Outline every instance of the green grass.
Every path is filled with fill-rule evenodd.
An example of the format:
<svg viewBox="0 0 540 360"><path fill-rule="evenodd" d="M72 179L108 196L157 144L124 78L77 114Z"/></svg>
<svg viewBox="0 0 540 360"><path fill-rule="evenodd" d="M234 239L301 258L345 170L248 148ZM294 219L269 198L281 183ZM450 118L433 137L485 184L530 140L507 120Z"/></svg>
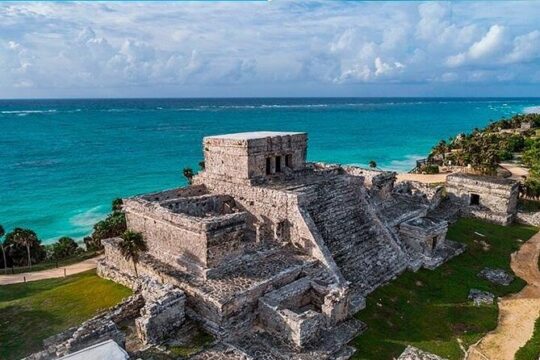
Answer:
<svg viewBox="0 0 540 360"><path fill-rule="evenodd" d="M191 341L189 346L174 346L169 348L170 353L176 357L188 357L202 350L202 349L213 341L213 337L206 333L201 330L197 330L197 334L194 335Z"/></svg>
<svg viewBox="0 0 540 360"><path fill-rule="evenodd" d="M521 348L518 351L515 355L515 360L538 360L540 357L540 318L538 318L535 323L535 327L533 335L531 339Z"/></svg>
<svg viewBox="0 0 540 360"><path fill-rule="evenodd" d="M31 271L32 272L44 270L59 267L59 268L74 264L94 257L99 254L93 251L91 252L85 252L81 254L65 259L61 260L57 262L53 261L49 261L36 264L33 264L31 270L27 266L11 268L8 268L8 274L17 274ZM4 274L4 269L0 269L0 274Z"/></svg>
<svg viewBox="0 0 540 360"><path fill-rule="evenodd" d="M514 225L507 227L490 224L474 219L461 219L448 230L448 238L468 245L466 252L433 271L421 270L416 273L407 272L391 283L378 289L367 297L367 308L356 316L368 325L368 330L351 342L358 350L353 358L382 360L396 358L409 344L449 359L460 359L464 356L459 343L465 348L479 339L486 333L496 327L498 312L496 305L474 307L467 297L469 290L475 288L492 292L499 296L518 291L525 285L524 281L518 278L508 287L494 285L476 276L483 267L498 267L510 271L510 254L518 249L522 241L529 239L538 229L532 226ZM485 237L479 236L475 232L485 235Z"/></svg>
<svg viewBox="0 0 540 360"><path fill-rule="evenodd" d="M28 283L0 286L0 359L17 359L41 349L43 339L62 331L72 326L80 324L100 311L116 304L123 298L131 294L131 290L108 280L100 278L95 274L94 270L63 278L37 281Z"/></svg>

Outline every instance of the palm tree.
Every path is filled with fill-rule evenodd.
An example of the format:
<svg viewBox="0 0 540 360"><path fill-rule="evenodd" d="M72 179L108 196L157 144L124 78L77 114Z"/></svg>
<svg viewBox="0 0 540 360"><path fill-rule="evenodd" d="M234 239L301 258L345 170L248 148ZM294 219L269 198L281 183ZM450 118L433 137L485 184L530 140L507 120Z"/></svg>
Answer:
<svg viewBox="0 0 540 360"><path fill-rule="evenodd" d="M33 231L24 229L17 228L12 232L13 236L13 242L22 246L25 246L26 248L28 260L28 266L31 270L32 265L31 262L31 258L30 247L36 243L40 244L36 234Z"/></svg>
<svg viewBox="0 0 540 360"><path fill-rule="evenodd" d="M134 266L135 275L138 277L137 264L139 260L140 253L148 250L147 245L141 233L131 231L127 230L129 231L125 231L121 237L123 240L120 242L119 247L121 253L127 261L132 261Z"/></svg>
<svg viewBox="0 0 540 360"><path fill-rule="evenodd" d="M4 246L5 244L2 242L0 242L0 247L2 251L4 268L4 273L7 274L7 262L5 250L6 252L6 250ZM2 238L5 234L5 230L1 224L0 226L0 238Z"/></svg>
<svg viewBox="0 0 540 360"><path fill-rule="evenodd" d="M183 170L183 175L187 180L189 185L191 185L193 180L194 173L192 168L188 167L185 167Z"/></svg>
<svg viewBox="0 0 540 360"><path fill-rule="evenodd" d="M370 168L376 168L377 166L377 165L376 161L372 160L370 160L368 164Z"/></svg>

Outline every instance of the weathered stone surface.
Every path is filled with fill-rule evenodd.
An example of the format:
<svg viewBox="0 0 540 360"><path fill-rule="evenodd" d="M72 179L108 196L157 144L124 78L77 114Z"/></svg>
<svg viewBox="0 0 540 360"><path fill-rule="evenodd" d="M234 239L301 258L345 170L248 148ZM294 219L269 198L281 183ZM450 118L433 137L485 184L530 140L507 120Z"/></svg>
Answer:
<svg viewBox="0 0 540 360"><path fill-rule="evenodd" d="M484 268L478 275L478 276L498 285L508 286L514 280L514 276L506 272L505 270L501 269Z"/></svg>
<svg viewBox="0 0 540 360"><path fill-rule="evenodd" d="M463 214L480 218L489 221L503 225L507 225L513 222L516 216L519 191L519 186L517 181L498 177L488 176L479 176L459 173L461 174L452 174L447 177L446 184L446 190L450 198L453 202L461 205Z"/></svg>
<svg viewBox="0 0 540 360"><path fill-rule="evenodd" d="M471 289L468 296L468 299L473 301L474 305L479 306L483 304L492 304L495 298L495 295L489 292L476 289Z"/></svg>
<svg viewBox="0 0 540 360"><path fill-rule="evenodd" d="M540 212L528 212L518 211L516 219L519 223L536 226L540 226Z"/></svg>
<svg viewBox="0 0 540 360"><path fill-rule="evenodd" d="M229 344L220 343L195 355L189 358L192 360L254 360L254 359L238 349Z"/></svg>
<svg viewBox="0 0 540 360"><path fill-rule="evenodd" d="M119 239L104 240L105 255L98 265L99 275L141 290L146 303L136 327L145 343L158 343L187 316L220 341L227 340L203 356L246 356L256 359L346 359L355 351L346 345L365 326L349 317L365 306L365 296L407 269L432 268L464 250L459 244L445 240L447 223L426 214L440 207L442 188L433 189L414 183L395 185L395 173L334 164L306 163L307 137L305 133L285 133L257 132L204 138L205 170L194 177L192 186L125 199L124 205L129 229L143 233L150 251L140 256L138 279L134 274L133 264L125 260L118 249Z"/></svg>
<svg viewBox="0 0 540 360"><path fill-rule="evenodd" d="M138 336L144 344L158 344L168 337L171 333L182 325L185 319L185 304L186 298L183 291L168 284L163 285L158 283L154 280L147 278L142 282L141 287L142 295L145 300L145 304L141 311L141 317L135 319L136 327Z"/></svg>
<svg viewBox="0 0 540 360"><path fill-rule="evenodd" d="M437 355L426 352L414 347L409 345L398 358L397 360L445 360L445 359Z"/></svg>

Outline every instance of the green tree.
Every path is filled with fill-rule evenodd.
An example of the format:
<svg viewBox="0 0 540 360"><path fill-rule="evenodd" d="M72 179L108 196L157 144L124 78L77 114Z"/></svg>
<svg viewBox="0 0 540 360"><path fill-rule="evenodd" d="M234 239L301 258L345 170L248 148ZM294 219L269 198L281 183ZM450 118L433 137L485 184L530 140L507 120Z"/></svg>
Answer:
<svg viewBox="0 0 540 360"><path fill-rule="evenodd" d="M80 249L78 245L75 240L69 237L65 236L60 238L57 242L52 245L52 256L55 260L59 260L67 258L76 254Z"/></svg>
<svg viewBox="0 0 540 360"><path fill-rule="evenodd" d="M113 212L120 211L122 210L123 200L121 198L117 198L112 201L112 210Z"/></svg>
<svg viewBox="0 0 540 360"><path fill-rule="evenodd" d="M23 254L26 252L26 264L30 269L32 265L32 262L37 263L44 259L45 255L45 251L40 241L34 231L28 229L16 228L14 230L6 235L5 243L11 246L10 253L10 257L16 265L21 266L25 263Z"/></svg>
<svg viewBox="0 0 540 360"><path fill-rule="evenodd" d="M115 211L107 216L107 218L96 223L93 228L93 232L91 236L84 239L85 244L88 250L99 250L103 248L101 241L108 238L117 237L127 230L127 226L126 221L125 214L119 211Z"/></svg>
<svg viewBox="0 0 540 360"><path fill-rule="evenodd" d="M193 181L194 173L193 169L189 167L185 167L182 172L184 177L187 179L189 185L191 185Z"/></svg>
<svg viewBox="0 0 540 360"><path fill-rule="evenodd" d="M126 231L121 236L122 240L119 244L119 248L121 253L127 261L132 261L136 277L138 277L137 263L139 263L140 253L148 250L147 245L141 233L130 231Z"/></svg>
<svg viewBox="0 0 540 360"><path fill-rule="evenodd" d="M368 164L370 168L376 168L377 166L377 165L376 161L372 160L370 160Z"/></svg>

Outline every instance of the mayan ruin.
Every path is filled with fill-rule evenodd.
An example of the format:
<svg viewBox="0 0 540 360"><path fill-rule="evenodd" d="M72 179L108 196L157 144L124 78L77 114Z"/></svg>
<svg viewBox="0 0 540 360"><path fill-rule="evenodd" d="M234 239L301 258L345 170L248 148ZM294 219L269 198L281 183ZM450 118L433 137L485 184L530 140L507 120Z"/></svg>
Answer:
<svg viewBox="0 0 540 360"><path fill-rule="evenodd" d="M128 228L142 234L149 248L140 258L135 275L133 264L124 257L119 248L120 238L104 240L105 254L98 264L98 275L135 289L135 294L108 314L88 321L78 329L59 335L36 359L45 359L52 355L61 356L108 339L125 346L126 338L119 326L127 318L134 318L138 341L147 346L158 345L177 332L185 333L196 324L217 339L213 346L195 355L192 359L347 359L357 350L347 344L366 329L366 325L352 316L364 308L368 294L406 271L416 271L422 268L433 269L466 250L464 245L446 239L448 224L461 216L474 216L505 225L513 221L516 214L517 184L511 180L457 174L449 176L446 186L430 186L411 181L396 183L396 173L358 167L306 162L308 139L306 133L286 132L253 132L204 137L203 144L205 169L193 178L193 183L186 187L132 197L122 200Z"/></svg>

